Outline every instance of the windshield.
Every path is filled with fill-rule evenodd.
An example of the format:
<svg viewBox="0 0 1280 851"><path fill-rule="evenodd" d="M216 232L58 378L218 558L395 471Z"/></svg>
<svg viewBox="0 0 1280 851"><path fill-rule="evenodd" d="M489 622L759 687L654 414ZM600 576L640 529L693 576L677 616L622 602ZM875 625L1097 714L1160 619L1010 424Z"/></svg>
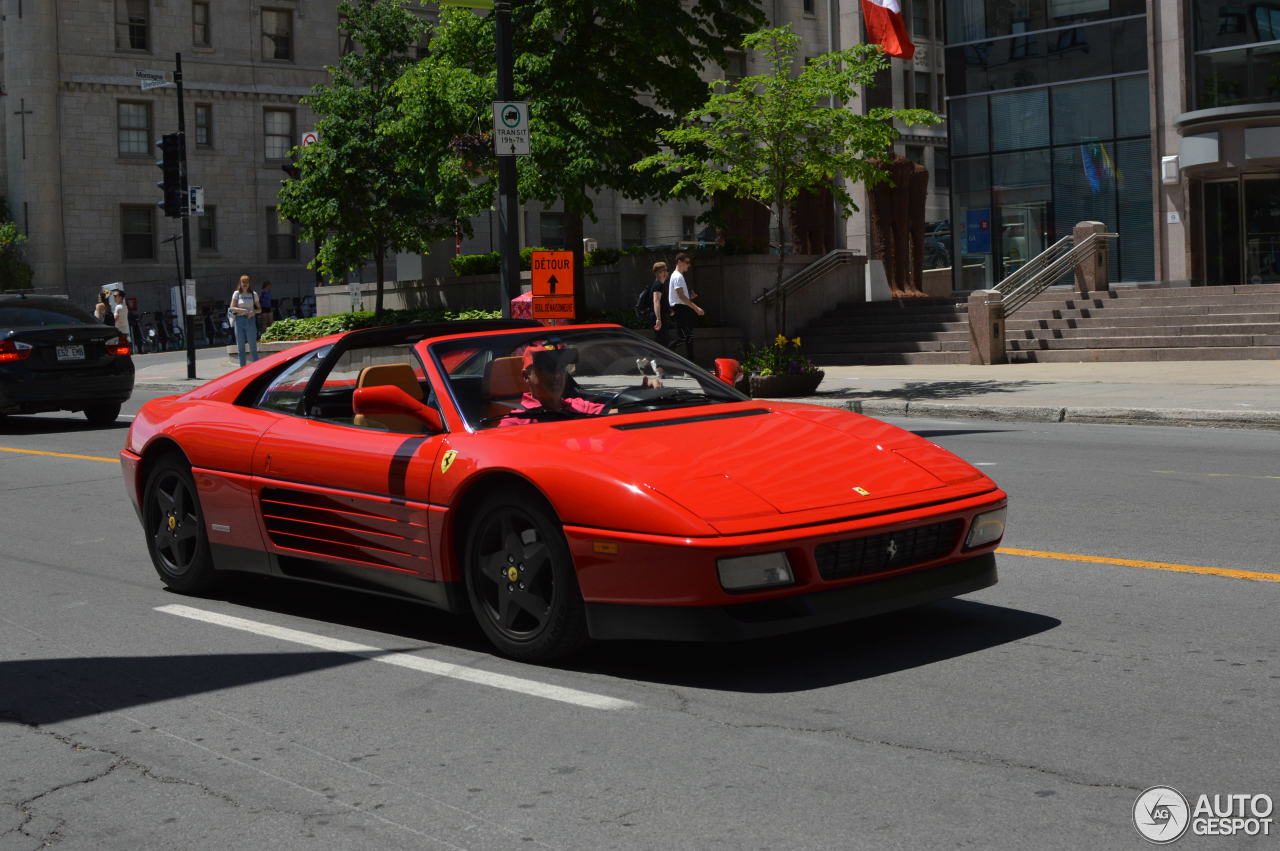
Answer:
<svg viewBox="0 0 1280 851"><path fill-rule="evenodd" d="M441 371L447 375L451 394L471 428L480 429L705 405L746 400L746 396L664 347L623 329L592 329L548 328L509 334L471 338L433 344L429 349Z"/></svg>

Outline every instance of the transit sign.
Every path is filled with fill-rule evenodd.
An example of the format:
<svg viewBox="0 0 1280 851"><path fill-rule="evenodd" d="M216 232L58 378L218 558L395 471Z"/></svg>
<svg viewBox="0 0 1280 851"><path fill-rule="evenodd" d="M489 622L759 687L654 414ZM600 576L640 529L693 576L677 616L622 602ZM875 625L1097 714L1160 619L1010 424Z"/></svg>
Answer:
<svg viewBox="0 0 1280 851"><path fill-rule="evenodd" d="M498 101L493 103L494 123L494 151L498 157L528 155L530 151L528 112L527 102L508 102Z"/></svg>
<svg viewBox="0 0 1280 851"><path fill-rule="evenodd" d="M534 251L531 258L532 316L536 319L575 319L574 304L574 280L573 253L569 251Z"/></svg>

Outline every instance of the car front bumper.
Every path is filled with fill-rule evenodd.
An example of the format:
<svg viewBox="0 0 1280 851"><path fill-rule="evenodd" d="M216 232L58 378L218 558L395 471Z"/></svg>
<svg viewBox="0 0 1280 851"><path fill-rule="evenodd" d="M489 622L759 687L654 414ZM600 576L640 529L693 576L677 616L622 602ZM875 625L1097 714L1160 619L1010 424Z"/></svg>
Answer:
<svg viewBox="0 0 1280 851"><path fill-rule="evenodd" d="M995 553L986 553L966 560L809 593L736 604L701 606L669 606L587 603L586 612L590 637L602 640L638 639L710 642L727 642L763 638L836 624L946 599L992 586L997 582Z"/></svg>
<svg viewBox="0 0 1280 851"><path fill-rule="evenodd" d="M0 413L34 413L58 410L81 410L88 404L107 402L126 402L130 397L134 388L135 376L133 365L125 358L126 363L113 364L106 368L92 367L51 374L29 370L10 365L0 368Z"/></svg>

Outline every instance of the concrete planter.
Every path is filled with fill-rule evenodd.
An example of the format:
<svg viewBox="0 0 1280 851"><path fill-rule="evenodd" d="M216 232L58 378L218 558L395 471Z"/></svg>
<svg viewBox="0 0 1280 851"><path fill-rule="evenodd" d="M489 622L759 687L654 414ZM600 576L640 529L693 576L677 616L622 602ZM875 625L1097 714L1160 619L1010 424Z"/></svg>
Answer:
<svg viewBox="0 0 1280 851"><path fill-rule="evenodd" d="M753 374L749 376L749 394L754 398L770 398L799 397L812 395L824 377L824 372L820 370L815 372L793 374L763 375Z"/></svg>

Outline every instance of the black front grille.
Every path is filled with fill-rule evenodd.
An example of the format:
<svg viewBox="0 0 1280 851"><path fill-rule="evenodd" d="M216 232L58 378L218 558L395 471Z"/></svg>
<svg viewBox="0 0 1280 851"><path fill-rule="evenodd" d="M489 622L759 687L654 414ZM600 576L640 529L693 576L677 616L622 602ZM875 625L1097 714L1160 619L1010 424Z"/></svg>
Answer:
<svg viewBox="0 0 1280 851"><path fill-rule="evenodd" d="M822 579L830 580L861 576L894 570L939 558L953 549L963 528L963 520L956 519L894 532L821 544L815 548L815 558Z"/></svg>

